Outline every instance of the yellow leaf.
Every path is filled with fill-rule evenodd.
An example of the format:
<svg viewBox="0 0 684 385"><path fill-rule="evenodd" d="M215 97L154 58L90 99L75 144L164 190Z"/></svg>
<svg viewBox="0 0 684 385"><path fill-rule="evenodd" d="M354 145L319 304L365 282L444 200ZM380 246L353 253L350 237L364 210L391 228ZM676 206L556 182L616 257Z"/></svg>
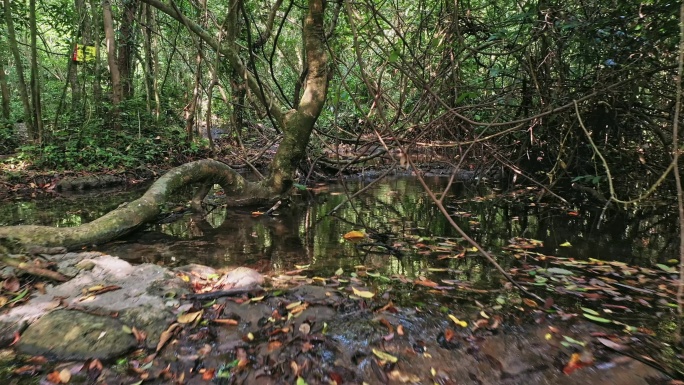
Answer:
<svg viewBox="0 0 684 385"><path fill-rule="evenodd" d="M298 301L291 303L286 306L286 309L289 310L294 308L302 304L302 301Z"/></svg>
<svg viewBox="0 0 684 385"><path fill-rule="evenodd" d="M396 363L398 360L398 358L387 353L373 348L372 350L375 355L379 358L384 361L387 361L391 363Z"/></svg>
<svg viewBox="0 0 684 385"><path fill-rule="evenodd" d="M563 243L558 246L562 247L570 247L572 246L571 243L566 241L566 242Z"/></svg>
<svg viewBox="0 0 684 385"><path fill-rule="evenodd" d="M188 313L185 313L179 316L177 320L179 324L186 324L194 322L200 317L202 316L204 310L200 310L200 311Z"/></svg>
<svg viewBox="0 0 684 385"><path fill-rule="evenodd" d="M251 212L251 216L254 217L258 217L264 214L263 212L259 211L253 211L255 212Z"/></svg>
<svg viewBox="0 0 684 385"><path fill-rule="evenodd" d="M250 302L258 302L264 299L266 297L264 296L260 296L258 297L254 297L250 299Z"/></svg>
<svg viewBox="0 0 684 385"><path fill-rule="evenodd" d="M343 238L347 240L357 240L365 238L365 234L362 232L354 230L344 234Z"/></svg>
<svg viewBox="0 0 684 385"><path fill-rule="evenodd" d="M545 336L546 341L547 340L551 340L552 339L552 335L551 333L547 333Z"/></svg>
<svg viewBox="0 0 684 385"><path fill-rule="evenodd" d="M469 324L465 321L459 320L458 318L450 314L448 315L451 320L458 325L465 328Z"/></svg>
<svg viewBox="0 0 684 385"><path fill-rule="evenodd" d="M59 376L60 381L65 384L69 382L71 378L71 373L69 369L62 369L64 370L60 371Z"/></svg>
<svg viewBox="0 0 684 385"><path fill-rule="evenodd" d="M353 293L358 296L362 298L370 299L370 298L374 297L375 294L369 291L362 290L356 289L356 288L352 286Z"/></svg>

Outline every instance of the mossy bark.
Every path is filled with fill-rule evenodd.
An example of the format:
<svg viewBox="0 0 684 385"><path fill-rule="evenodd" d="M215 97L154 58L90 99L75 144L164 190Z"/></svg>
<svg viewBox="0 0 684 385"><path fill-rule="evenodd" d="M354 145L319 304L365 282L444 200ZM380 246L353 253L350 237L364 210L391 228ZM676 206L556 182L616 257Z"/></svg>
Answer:
<svg viewBox="0 0 684 385"><path fill-rule="evenodd" d="M25 248L29 246L41 246L50 247L61 246L71 249L86 245L102 243L129 233L145 223L155 220L161 212L161 208L168 198L187 186L196 184L207 185L220 184L233 205L245 205L261 203L275 199L278 195L258 184L250 183L224 163L209 159L188 163L171 170L155 182L141 198L123 205L116 209L93 221L76 227L64 228L30 225L0 227L0 245L16 253L18 248Z"/></svg>

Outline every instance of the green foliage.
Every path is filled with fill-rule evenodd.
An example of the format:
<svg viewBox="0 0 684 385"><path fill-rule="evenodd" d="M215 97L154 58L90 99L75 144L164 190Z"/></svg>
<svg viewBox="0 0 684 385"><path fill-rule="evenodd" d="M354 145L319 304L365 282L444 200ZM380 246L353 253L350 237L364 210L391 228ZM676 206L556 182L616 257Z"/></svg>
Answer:
<svg viewBox="0 0 684 385"><path fill-rule="evenodd" d="M148 165L174 165L189 157L202 155L206 150L206 143L191 142L188 146L183 128L167 120L156 121L153 116L143 113L138 114L124 113L121 117L120 130L102 119L86 121L79 126L73 122L67 129L53 131L51 136L43 146L31 145L22 146L18 158L34 162L34 167L43 169L100 171L110 169L132 168ZM128 111L134 110L130 105Z"/></svg>

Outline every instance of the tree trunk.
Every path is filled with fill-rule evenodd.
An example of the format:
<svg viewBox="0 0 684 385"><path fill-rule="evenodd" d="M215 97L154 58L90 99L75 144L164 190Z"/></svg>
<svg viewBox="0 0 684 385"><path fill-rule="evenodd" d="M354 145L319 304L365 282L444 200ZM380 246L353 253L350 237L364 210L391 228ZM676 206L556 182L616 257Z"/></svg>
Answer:
<svg viewBox="0 0 684 385"><path fill-rule="evenodd" d="M38 143L42 143L43 135L42 110L41 101L40 78L40 74L38 70L37 39L36 12L36 7L35 0L30 0L29 3L30 44L31 48L31 75L30 80L33 118L35 133Z"/></svg>
<svg viewBox="0 0 684 385"><path fill-rule="evenodd" d="M5 72L4 63L2 59L0 59L0 91L2 110L2 117L8 124L10 117L10 98L9 89Z"/></svg>
<svg viewBox="0 0 684 385"><path fill-rule="evenodd" d="M193 140L193 130L195 123L195 113L198 101L199 95L201 77L201 73L202 53L201 55L202 44L200 43L196 58L196 62L195 75L192 94L191 95L191 99L185 109L186 128L186 140L189 145Z"/></svg>
<svg viewBox="0 0 684 385"><path fill-rule="evenodd" d="M5 21L7 26L9 46L14 58L18 81L18 87L24 111L24 122L27 128L29 139L32 140L35 138L35 131L32 123L33 117L28 91L25 79L21 53L20 55L11 12L10 0L3 0Z"/></svg>
<svg viewBox="0 0 684 385"><path fill-rule="evenodd" d="M117 62L115 45L115 41L111 5L109 0L104 0L102 5L103 9L103 24L107 49L107 58L110 71L112 86L112 92L111 101L115 108L120 104L123 95L122 92L121 78Z"/></svg>
<svg viewBox="0 0 684 385"><path fill-rule="evenodd" d="M144 41L144 68L147 110L148 114L152 112L152 100L158 100L155 96L155 73L153 45L152 26L153 28L152 7L145 3L143 10L144 10L145 24L143 29ZM155 101L155 112L158 117L158 109Z"/></svg>
<svg viewBox="0 0 684 385"><path fill-rule="evenodd" d="M135 15L139 4L138 0L128 0L123 2L124 4L122 18L118 34L119 38L117 42L118 53L117 58L121 81L122 99L128 99L134 95L133 68L134 48L136 44L134 32Z"/></svg>
<svg viewBox="0 0 684 385"><path fill-rule="evenodd" d="M97 0L91 0L92 36L92 41L95 47L95 61L92 69L94 74L93 87L93 102L97 114L101 113L102 107L101 100L102 102L101 73L100 48L100 34L99 11L98 7L99 3Z"/></svg>

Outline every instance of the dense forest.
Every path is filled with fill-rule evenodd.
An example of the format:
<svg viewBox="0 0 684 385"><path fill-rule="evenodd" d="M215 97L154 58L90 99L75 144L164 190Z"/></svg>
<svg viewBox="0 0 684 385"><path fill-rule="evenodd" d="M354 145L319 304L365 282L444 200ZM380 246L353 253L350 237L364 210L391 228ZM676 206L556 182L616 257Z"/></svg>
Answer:
<svg viewBox="0 0 684 385"><path fill-rule="evenodd" d="M175 165L194 158L231 156L247 164L286 135L288 111L301 111L305 93L318 86L322 105L314 107L311 140L306 132L297 140L309 143L299 169L306 174L313 168L336 169L384 151L383 157L405 162L406 154L422 154L453 167L501 170L509 179L533 181L554 189L573 186L597 200L628 200L639 197L657 182L673 187L675 180L664 175L671 170L678 52L678 3L660 1L628 2L541 1L525 3L505 1L332 1L218 2L161 2L156 0L111 2L5 1L0 35L2 107L0 145L4 163L14 169L90 170L131 169L156 164ZM307 35L307 10L318 6L320 19ZM361 148L367 143L382 145L353 158L342 151ZM664 199L674 196L667 188L660 193Z"/></svg>
<svg viewBox="0 0 684 385"><path fill-rule="evenodd" d="M297 264L273 263L273 274L286 270L284 281L302 280L274 295L259 272L240 266L256 281L247 289L228 285L222 272L184 273L161 264L127 265L126 284L151 284L138 292L156 292L144 271L168 285L189 283L182 311L170 310L166 295L151 307L163 316L147 347L151 363L174 334L196 347L208 334L187 335L188 331L220 320L222 326L265 327L258 332L235 336L231 368L214 362L216 370L244 374L247 362L290 376L285 383L304 383L305 372L314 383L343 383L337 359L327 369L318 364L342 351L317 355L314 348L336 346L349 331L363 340L362 354L349 350L347 366L389 383L399 356L431 358L421 338L439 346L430 352L457 352L464 345L473 362L444 354L445 372L458 360L464 373L486 361L508 381L507 359L544 346L541 364L520 371L522 378L546 370L550 378L596 364L610 351L660 371L668 380L684 378L681 360L684 323L684 198L680 172L681 79L684 74L684 4L669 1L511 0L102 0L0 0L0 202L18 192L55 197L67 179L103 175L131 185L156 179L141 197L119 202L69 228L0 221L0 263L9 271L0 285L0 306L5 322L16 304L49 296L27 274L57 282L70 280L46 257L71 254L79 278L92 273L79 260L84 257L112 264L102 282L117 275L115 257L87 253L146 225L188 221L190 254L211 248L211 234L242 233L229 244L271 235L263 244L310 241L316 226L346 252L377 256L314 278L303 275L319 261L313 252ZM375 194L397 218L353 207L349 218L335 212L358 196L345 188L346 199L321 213L306 211L306 224L273 214L288 196L308 193L306 204L288 206L292 213L334 201L315 197L334 178L361 174L360 181L373 183L392 173L410 177L422 190L411 192L411 205L397 209L408 188L404 180ZM584 237L604 225L606 250L651 251L633 267L619 255L585 255L594 245ZM585 383L604 383L600 375L620 373L636 383L657 383L616 361L589 374ZM83 304L67 305L68 295L99 296L122 289L122 282L70 288L58 306L80 311ZM289 323L310 305L321 306L338 325L339 339L330 338L314 317ZM258 206L258 211L223 213L220 225L208 226L203 210L212 199L228 201L211 207ZM253 325L224 310L225 306L257 308L262 299L272 305ZM185 371L157 359L158 379L184 383ZM563 254L574 245L550 233L570 222L578 226L576 254ZM144 343L146 332L116 325L131 344L110 359ZM12 320L13 331L0 330L0 348L13 347L24 331ZM453 384L428 364L416 364L433 383ZM473 347L490 338L505 348L491 348L499 361ZM500 239L492 240L477 231L485 226L504 228ZM480 213L467 212L467 204L495 197ZM162 237L160 249L182 238L156 234L148 228L145 237ZM269 354L282 346L292 353L276 365ZM112 308L103 313L108 322L131 309ZM419 208L426 213L420 225L405 220ZM468 199L448 194L471 182ZM192 193L191 201L172 206L178 192ZM292 289L306 280L318 296ZM183 363L192 375L199 373L199 359ZM483 276L492 286L484 290L470 276ZM242 294L243 298L216 305L215 299ZM123 257L140 258L142 245L128 239L139 248ZM265 343L264 357L246 349ZM379 323L390 331L371 340ZM49 383L68 383L57 370ZM505 339L518 333L531 345ZM540 206L556 211L549 218L541 216ZM410 346L384 351L398 340ZM401 383L418 383L417 377L403 376ZM402 340L404 323L414 336ZM656 331L651 330L643 315L653 318ZM369 317L377 311L393 321ZM209 357L206 344L196 357ZM508 332L526 323L526 332ZM232 224L224 218L246 216ZM409 369L414 358L401 360ZM436 176L429 186L423 176ZM532 238L547 237L553 245Z"/></svg>

